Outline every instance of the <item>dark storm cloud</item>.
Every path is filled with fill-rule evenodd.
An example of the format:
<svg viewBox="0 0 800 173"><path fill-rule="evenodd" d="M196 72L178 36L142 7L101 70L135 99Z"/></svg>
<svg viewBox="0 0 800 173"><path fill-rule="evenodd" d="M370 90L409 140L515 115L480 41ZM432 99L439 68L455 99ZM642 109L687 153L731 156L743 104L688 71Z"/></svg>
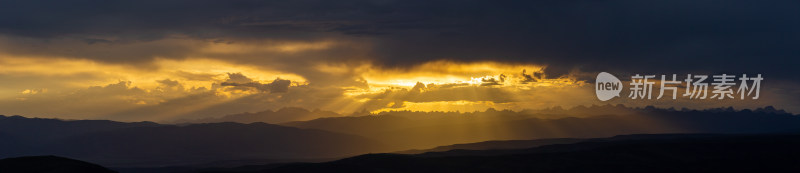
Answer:
<svg viewBox="0 0 800 173"><path fill-rule="evenodd" d="M584 71L615 71L619 73L675 73L696 72L719 73L767 73L774 77L778 76L796 79L793 75L798 61L792 59L800 54L796 46L800 40L800 15L792 7L799 5L797 1L777 1L765 2L743 1L542 1L528 2L468 2L464 4L447 4L414 21L415 27L427 27L423 30L395 30L398 34L386 34L379 48L389 64L409 63L408 58L451 58L465 61L489 59L503 61L541 63L549 65L547 73L555 75L566 73L576 67Z"/></svg>
<svg viewBox="0 0 800 173"><path fill-rule="evenodd" d="M0 8L0 32L13 37L40 40L27 42L31 44L45 44L48 39L70 37L92 45L125 44L156 41L176 34L222 42L235 42L244 39L313 40L325 37L340 39L356 39L369 38L372 47L367 54L380 65L402 67L434 59L444 58L459 61L488 60L547 64L547 75L565 74L576 68L586 72L607 71L618 73L763 73L768 77L796 80L799 51L796 47L800 42L800 15L797 11L799 1L567 1L465 1L461 0L439 1L346 1L287 0L283 1L6 1ZM130 48L134 52L146 52L122 57L128 59L139 57L149 58L153 56L182 57L192 46L166 44L162 50L147 46ZM353 54L331 51L324 59L335 60L354 58ZM120 57L111 52L102 57Z"/></svg>

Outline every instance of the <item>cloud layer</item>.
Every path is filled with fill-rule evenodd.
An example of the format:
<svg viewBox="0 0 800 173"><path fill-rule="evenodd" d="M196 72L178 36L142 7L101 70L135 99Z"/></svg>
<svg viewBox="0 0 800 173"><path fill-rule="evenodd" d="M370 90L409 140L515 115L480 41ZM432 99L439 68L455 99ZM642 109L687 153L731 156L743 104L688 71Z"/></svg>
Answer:
<svg viewBox="0 0 800 173"><path fill-rule="evenodd" d="M325 1L316 0L281 1L45 1L6 1L0 9L0 100L4 113L73 118L97 117L124 120L165 120L189 117L204 117L292 106L345 113L363 110L433 109L443 106L464 111L488 108L517 109L596 104L591 88L594 75L601 70L624 76L635 74L764 74L765 99L758 102L648 102L665 107L696 107L727 106L756 107L771 104L796 112L799 94L793 90L800 85L796 58L800 55L795 47L800 39L800 15L794 9L800 2L792 1L757 2L745 1L463 1L450 0L420 1L367 0ZM623 102L634 107L646 103Z"/></svg>

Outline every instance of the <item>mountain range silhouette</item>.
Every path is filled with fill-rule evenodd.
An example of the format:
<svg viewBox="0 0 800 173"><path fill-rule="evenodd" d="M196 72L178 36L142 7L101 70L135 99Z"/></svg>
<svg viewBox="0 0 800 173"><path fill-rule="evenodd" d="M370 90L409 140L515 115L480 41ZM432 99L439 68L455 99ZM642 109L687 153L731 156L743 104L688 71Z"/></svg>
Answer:
<svg viewBox="0 0 800 173"><path fill-rule="evenodd" d="M18 116L0 116L0 157L4 158L25 156L54 155L82 160L114 168L190 167L195 168L221 166L225 167L289 162L328 161L369 153L396 153L415 154L456 150L493 150L514 149L583 142L587 139L629 134L698 133L727 134L764 134L800 132L800 117L771 107L749 110L735 110L731 108L696 110L659 109L654 107L630 108L622 106L605 105L567 109L556 108L543 110L506 111L489 110L481 112L462 113L454 112L389 112L378 114L343 116L339 115L305 121L297 121L274 124L258 122L248 124L233 122L216 122L189 124L163 124L151 122L119 122L103 120L68 120L33 118ZM316 112L295 109L283 112Z"/></svg>

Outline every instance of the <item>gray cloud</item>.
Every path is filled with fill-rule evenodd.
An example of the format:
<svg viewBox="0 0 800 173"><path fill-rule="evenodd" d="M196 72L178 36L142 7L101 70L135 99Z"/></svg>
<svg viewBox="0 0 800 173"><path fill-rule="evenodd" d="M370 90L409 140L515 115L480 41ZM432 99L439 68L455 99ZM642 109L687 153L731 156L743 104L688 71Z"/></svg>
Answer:
<svg viewBox="0 0 800 173"><path fill-rule="evenodd" d="M354 41L374 46L366 50L341 47L335 50L301 55L273 55L284 57L303 57L316 60L371 59L382 65L402 67L434 59L447 58L459 61L491 60L548 64L548 74L565 74L576 68L586 71L615 71L619 73L634 71L643 73L708 71L714 72L764 73L769 76L797 80L793 57L800 55L793 46L800 38L800 18L793 7L800 5L797 1L754 2L741 0L731 1L513 1L506 2L488 1L368 1L364 0L336 1L303 0L297 1L88 1L11 1L0 8L0 32L25 45L18 53L50 52L54 55L71 55L113 62L130 62L158 57L184 58L192 53L193 45L159 41L178 35L213 42L238 43L252 39L289 40L318 40L324 38ZM47 40L73 38L84 45L67 49L47 48L76 44L71 42L55 45ZM254 63L249 54L232 58ZM292 67L294 62L281 62ZM100 48L111 45L110 51Z"/></svg>

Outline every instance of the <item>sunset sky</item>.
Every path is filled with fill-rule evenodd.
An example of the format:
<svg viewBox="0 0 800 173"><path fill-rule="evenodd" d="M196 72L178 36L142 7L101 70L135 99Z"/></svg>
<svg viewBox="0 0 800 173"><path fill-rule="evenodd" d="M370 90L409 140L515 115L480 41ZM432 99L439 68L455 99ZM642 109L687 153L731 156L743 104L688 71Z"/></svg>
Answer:
<svg viewBox="0 0 800 173"><path fill-rule="evenodd" d="M345 114L364 110L374 112L397 110L433 111L482 111L489 108L515 110L614 104L701 109L733 106L738 109L772 106L800 114L800 60L800 22L799 1L690 1L684 2L662 1L465 1L461 0L425 1L327 1L305 0L251 1L155 1L144 3L132 1L30 1L0 2L0 114L71 119L107 119L125 121L172 121L180 119L195 119L289 107L325 110ZM628 83L632 74L668 75L705 74L764 75L760 98L756 100L694 100L680 99L642 100L620 99L602 102L596 98L593 81L598 72L610 72Z"/></svg>

